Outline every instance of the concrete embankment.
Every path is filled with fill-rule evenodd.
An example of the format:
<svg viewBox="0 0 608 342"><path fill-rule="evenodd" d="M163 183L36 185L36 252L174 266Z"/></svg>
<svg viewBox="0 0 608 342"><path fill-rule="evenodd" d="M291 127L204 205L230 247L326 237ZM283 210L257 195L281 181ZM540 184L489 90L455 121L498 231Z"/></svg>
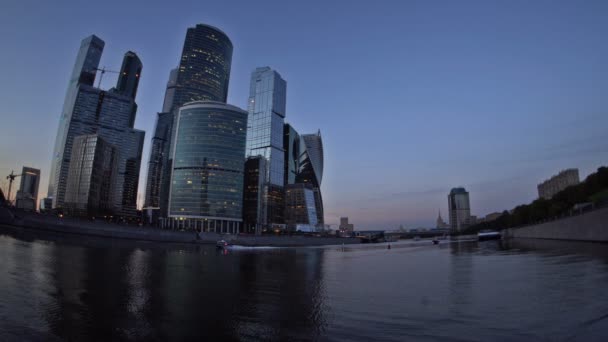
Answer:
<svg viewBox="0 0 608 342"><path fill-rule="evenodd" d="M590 212L581 215L569 217L558 220L535 225L517 228L512 228L503 230L503 236L506 238L527 238L546 239L569 240L603 242L608 242L608 207Z"/></svg>
<svg viewBox="0 0 608 342"><path fill-rule="evenodd" d="M233 244L248 246L309 246L334 245L361 243L358 239L323 237L286 236L255 236L231 235L208 232L208 233L197 233L190 231L177 231L165 230L149 227L129 226L97 221L80 220L72 218L61 218L54 216L19 212L13 213L5 208L0 208L0 224L41 231L64 234L73 234L109 238L160 242L179 243L214 244L219 240L223 239Z"/></svg>

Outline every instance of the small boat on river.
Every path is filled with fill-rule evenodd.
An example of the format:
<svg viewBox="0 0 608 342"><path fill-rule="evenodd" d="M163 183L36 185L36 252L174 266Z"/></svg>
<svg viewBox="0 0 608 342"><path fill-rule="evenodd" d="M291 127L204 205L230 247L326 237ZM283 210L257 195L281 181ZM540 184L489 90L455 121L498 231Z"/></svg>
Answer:
<svg viewBox="0 0 608 342"><path fill-rule="evenodd" d="M228 243L224 240L219 240L218 242L217 240L216 247L219 249L223 249L228 247Z"/></svg>

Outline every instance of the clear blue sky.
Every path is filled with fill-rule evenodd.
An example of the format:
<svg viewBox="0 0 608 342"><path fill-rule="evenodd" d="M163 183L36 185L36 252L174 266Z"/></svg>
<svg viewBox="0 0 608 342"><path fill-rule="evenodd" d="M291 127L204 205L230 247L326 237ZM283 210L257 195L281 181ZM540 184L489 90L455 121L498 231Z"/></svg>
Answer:
<svg viewBox="0 0 608 342"><path fill-rule="evenodd" d="M136 127L147 131L139 193L145 180L150 140L170 69L177 66L187 27L204 22L224 30L235 44L228 102L246 109L249 74L256 66L271 66L288 81L287 120L302 133L322 131L325 149L324 199L327 223L337 223L340 216L348 216L358 228L433 225L439 208L447 217L447 194L453 186L465 186L471 193L472 214L483 215L535 199L536 184L563 168L578 167L583 177L608 161L608 1L196 1L101 1L97 2L4 0L0 6L0 186L6 187L5 174L24 165L42 168L41 194L46 193L52 149L68 80L81 39L94 33L107 42L101 64L118 70L124 51L137 51L144 65L137 101L139 105ZM106 74L102 87L110 88L117 79Z"/></svg>

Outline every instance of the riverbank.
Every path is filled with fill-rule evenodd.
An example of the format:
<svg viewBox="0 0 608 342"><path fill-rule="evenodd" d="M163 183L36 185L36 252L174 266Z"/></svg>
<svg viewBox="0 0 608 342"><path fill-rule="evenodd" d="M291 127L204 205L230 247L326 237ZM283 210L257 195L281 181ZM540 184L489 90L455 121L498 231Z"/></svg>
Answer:
<svg viewBox="0 0 608 342"><path fill-rule="evenodd" d="M219 240L225 240L234 245L257 246L294 247L353 244L361 243L358 239L350 238L299 236L257 236L222 234L210 232L198 233L191 231L180 231L164 230L153 227L143 227L128 225L124 225L102 221L81 220L76 218L61 218L56 216L22 212L13 212L5 208L0 208L0 224L15 227L45 232L91 236L104 238L149 241L163 243L215 244Z"/></svg>
<svg viewBox="0 0 608 342"><path fill-rule="evenodd" d="M502 231L504 238L522 238L545 239L599 242L608 242L608 207L596 210L576 216L569 217L558 220L530 226L515 228L509 228Z"/></svg>

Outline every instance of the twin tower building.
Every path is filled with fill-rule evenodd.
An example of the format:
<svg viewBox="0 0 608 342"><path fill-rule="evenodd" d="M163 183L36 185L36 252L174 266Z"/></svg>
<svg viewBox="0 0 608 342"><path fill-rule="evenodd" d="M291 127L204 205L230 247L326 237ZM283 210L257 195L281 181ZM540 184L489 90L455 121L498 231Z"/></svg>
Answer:
<svg viewBox="0 0 608 342"><path fill-rule="evenodd" d="M323 205L320 189L323 171L323 147L320 132L313 134L300 134L285 121L286 111L286 83L277 72L268 67L258 68L252 73L247 111L226 103L229 83L233 46L226 34L214 27L201 24L188 29L179 65L171 71L162 110L158 115L150 151L143 212L146 220L164 228L231 233L286 230L314 231L323 226ZM94 35L82 41L66 96L55 146L48 195L53 198L53 207L73 215L112 216L127 219L136 217L138 181L145 132L133 128L137 107L135 99L143 65L135 53L126 52L116 86L106 91L94 86L97 71L109 72L98 68L104 42Z"/></svg>

